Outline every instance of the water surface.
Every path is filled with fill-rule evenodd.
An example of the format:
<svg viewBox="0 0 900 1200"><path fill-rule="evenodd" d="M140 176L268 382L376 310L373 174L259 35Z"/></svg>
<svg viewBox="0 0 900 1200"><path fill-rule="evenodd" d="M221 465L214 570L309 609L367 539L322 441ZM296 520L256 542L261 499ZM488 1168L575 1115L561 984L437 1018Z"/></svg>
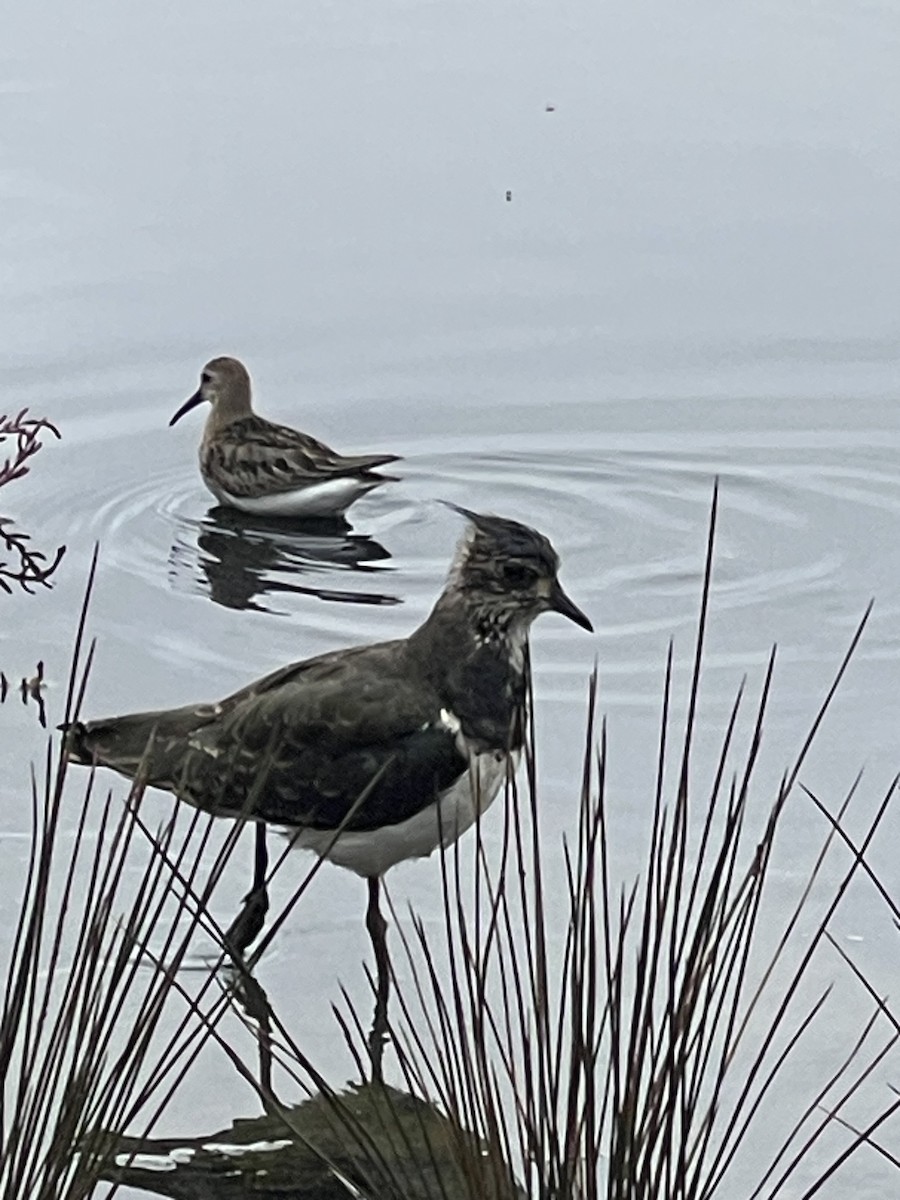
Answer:
<svg viewBox="0 0 900 1200"><path fill-rule="evenodd" d="M216 697L290 659L411 631L438 594L460 525L439 498L527 520L555 540L566 588L596 622L593 638L549 615L536 626L534 649L548 839L571 825L588 675L596 659L612 748L611 785L623 834L623 874L640 869L666 646L673 636L683 669L690 659L713 478L721 480L721 516L703 707L710 743L745 672L758 689L770 644L780 646L764 779L774 785L801 740L870 596L878 601L867 634L803 778L834 806L864 765L865 810L896 770L900 531L900 416L896 402L900 259L899 14L882 4L667 4L322 2L138 7L90 0L73 10L49 3L23 7L7 20L1 71L2 408L49 415L64 433L2 502L44 544L70 546L52 593L2 599L2 666L11 677L47 660L57 717L74 615L95 541L101 557L90 628L100 639L87 707L93 715ZM345 450L402 453L401 479L353 507L349 530L240 533L203 490L194 462L200 419L166 427L207 358L225 352L247 360L264 414L301 427ZM266 961L266 982L326 1071L350 1075L329 1011L338 977L363 996L362 884L326 869ZM41 747L30 709L0 709L0 853L21 862L23 746ZM859 887L836 916L835 936L854 937L878 992L898 992L897 935L881 903ZM229 1123L239 1089L222 1064L205 1064L166 1121L195 1120L200 1097L208 1129ZM799 798L787 818L784 879L797 879L825 828ZM826 1196L884 1196L897 1177L872 1153L826 1188ZM398 867L391 889L435 918L434 863ZM821 1024L820 1049L866 1012L864 999L848 985L846 1006ZM895 885L896 817L889 817L876 859ZM869 1090L882 1098L896 1074L888 1063ZM824 955L821 980L847 974Z"/></svg>

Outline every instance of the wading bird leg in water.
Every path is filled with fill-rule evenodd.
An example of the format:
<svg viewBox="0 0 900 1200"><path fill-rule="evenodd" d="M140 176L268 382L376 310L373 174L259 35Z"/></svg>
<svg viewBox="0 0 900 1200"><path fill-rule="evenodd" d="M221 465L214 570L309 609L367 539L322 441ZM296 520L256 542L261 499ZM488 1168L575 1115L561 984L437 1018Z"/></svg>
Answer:
<svg viewBox="0 0 900 1200"><path fill-rule="evenodd" d="M262 931L269 906L267 889L268 857L266 825L258 821L255 825L254 870L251 890L244 898L241 909L224 936L225 944L237 959L228 973L233 982L235 996L246 1012L258 1024L259 1079L263 1089L263 1101L267 1111L271 1110L273 1093L270 1007L266 993L251 973L252 969L244 961L245 952Z"/></svg>
<svg viewBox="0 0 900 1200"><path fill-rule="evenodd" d="M373 1083L383 1084L382 1058L388 1031L388 1005L390 981L390 964L386 940L387 924L379 909L380 877L368 877L368 904L366 918L366 926L370 936L374 952L376 969L375 1006L373 1022L369 1037L369 1051L371 1063L371 1079Z"/></svg>
<svg viewBox="0 0 900 1200"><path fill-rule="evenodd" d="M267 887L268 856L265 824L260 821L255 823L254 875L251 890L244 898L241 909L225 934L226 944L241 957L262 931L269 906Z"/></svg>

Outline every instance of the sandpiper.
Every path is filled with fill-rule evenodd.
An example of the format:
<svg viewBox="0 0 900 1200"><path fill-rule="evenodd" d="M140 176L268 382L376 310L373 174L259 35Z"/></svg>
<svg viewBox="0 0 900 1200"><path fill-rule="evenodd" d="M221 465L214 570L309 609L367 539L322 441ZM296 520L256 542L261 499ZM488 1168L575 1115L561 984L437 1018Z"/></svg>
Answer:
<svg viewBox="0 0 900 1200"><path fill-rule="evenodd" d="M205 364L198 389L170 419L170 426L199 404L207 402L211 404L199 451L200 471L206 485L219 502L248 513L280 517L315 518L341 516L354 501L381 484L395 479L375 470L398 459L397 454L343 456L313 437L258 416L252 411L250 377L242 362L230 357L218 357Z"/></svg>
<svg viewBox="0 0 900 1200"><path fill-rule="evenodd" d="M214 815L243 816L287 829L294 842L368 879L367 924L377 964L376 1017L371 1045L373 1077L379 1077L389 981L384 922L379 909L379 879L391 866L451 844L488 808L517 764L523 740L526 641L531 622L544 611L557 611L590 632L592 623L566 595L557 578L559 559L548 539L523 523L459 508L468 521L445 586L427 619L408 638L336 651L284 667L221 701L76 724L69 735L71 757L82 764L102 764L132 778L140 766L147 781Z"/></svg>

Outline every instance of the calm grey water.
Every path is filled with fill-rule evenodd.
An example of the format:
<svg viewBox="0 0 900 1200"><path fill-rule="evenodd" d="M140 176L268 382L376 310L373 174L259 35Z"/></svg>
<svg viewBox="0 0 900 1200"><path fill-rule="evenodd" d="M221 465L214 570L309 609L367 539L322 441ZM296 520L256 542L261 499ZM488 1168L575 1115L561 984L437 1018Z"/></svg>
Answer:
<svg viewBox="0 0 900 1200"><path fill-rule="evenodd" d="M291 658L410 631L437 595L459 527L440 497L536 523L559 547L565 586L596 622L596 637L543 617L534 638L547 837L572 827L587 675L598 659L624 875L638 869L650 798L662 667L669 637L689 662L712 478L721 477L719 550L703 713L713 734L745 672L758 688L770 643L781 647L764 777L775 782L797 748L870 595L878 601L867 635L802 779L834 806L864 765L862 820L897 768L900 541L898 350L900 331L900 11L882 3L665 3L661 0L441 3L372 0L124 5L116 0L85 0L76 6L36 2L7 16L0 59L1 410L31 409L56 421L64 436L1 501L43 543L70 546L52 593L0 599L1 665L11 677L46 659L57 717L74 615L94 541L102 547L91 625L100 642L87 707L95 715L215 697ZM200 419L166 427L207 358L223 352L248 361L262 412L310 431L344 449L402 453L402 481L357 505L346 538L263 533L246 539L213 514L195 468ZM340 979L362 996L362 885L328 868L266 961L266 983L303 1043L337 1079L351 1073L328 1010ZM833 922L884 995L900 992L898 936L883 905L860 886ZM211 1130L255 1106L224 1064L209 1056L166 1120ZM31 711L8 704L0 712L0 828L11 836L26 828L22 746L42 747ZM868 1012L837 959L824 954L818 973L846 991L815 1034L822 1054ZM874 1198L896 1193L898 1176L873 1153L863 1153L822 1194ZM788 818L783 894L804 870L825 827L799 797ZM435 916L435 863L398 867L392 892ZM895 815L873 853L888 885L897 884ZM858 1111L885 1100L900 1064L888 1060ZM7 835L1 845L11 906L22 843ZM230 896L236 902L246 882L236 869ZM896 1152L900 1127L882 1131Z"/></svg>

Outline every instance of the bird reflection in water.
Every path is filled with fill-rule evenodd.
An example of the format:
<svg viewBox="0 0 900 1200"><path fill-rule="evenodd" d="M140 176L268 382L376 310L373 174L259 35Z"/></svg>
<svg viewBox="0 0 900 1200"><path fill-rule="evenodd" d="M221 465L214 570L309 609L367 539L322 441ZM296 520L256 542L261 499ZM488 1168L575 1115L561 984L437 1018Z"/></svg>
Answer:
<svg viewBox="0 0 900 1200"><path fill-rule="evenodd" d="M247 515L226 507L215 507L199 522L182 525L170 554L170 577L197 585L216 603L231 609L276 612L264 599L281 594L308 595L335 602L382 605L400 604L399 597L370 588L339 588L325 582L341 571L374 578L385 568L375 565L391 558L386 548L372 538L354 532L348 522L342 518L308 520L301 522Z"/></svg>

